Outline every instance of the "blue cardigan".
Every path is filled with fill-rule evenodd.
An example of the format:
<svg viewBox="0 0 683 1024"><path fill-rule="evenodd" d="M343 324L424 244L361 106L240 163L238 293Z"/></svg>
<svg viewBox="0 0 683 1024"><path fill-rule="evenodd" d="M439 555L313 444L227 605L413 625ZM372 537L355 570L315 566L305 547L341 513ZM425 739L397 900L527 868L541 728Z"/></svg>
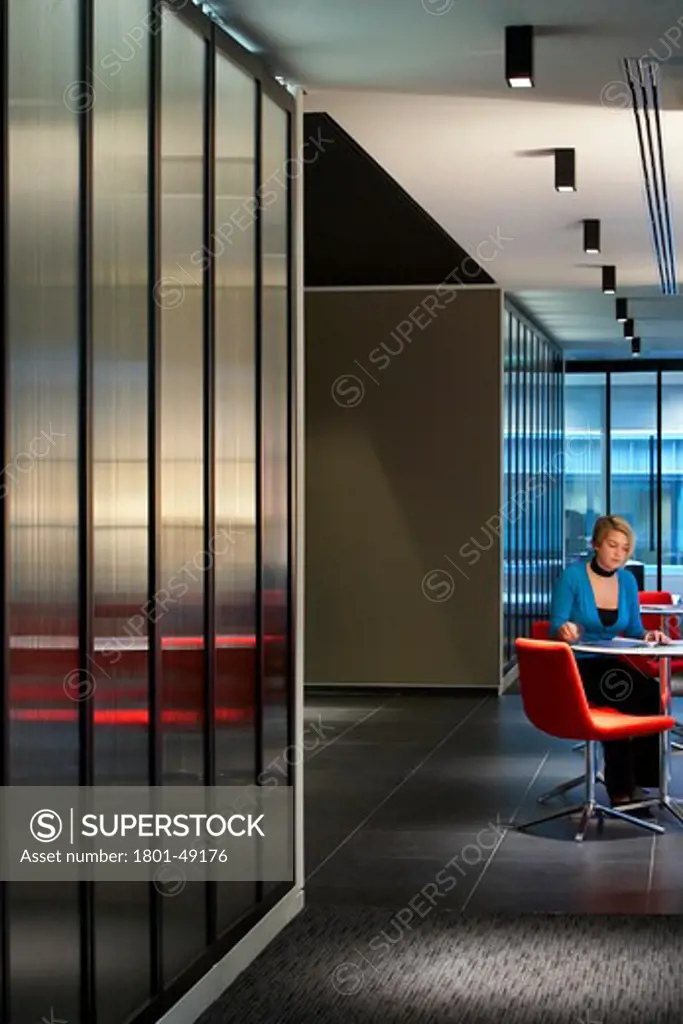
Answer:
<svg viewBox="0 0 683 1024"><path fill-rule="evenodd" d="M626 569L617 570L618 588L618 618L612 626L604 626L599 617L593 591L587 571L585 560L580 560L567 566L556 582L553 591L551 607L551 635L556 638L558 629L567 621L573 622L582 627L581 640L586 643L607 641L619 635L642 639L646 633L641 619L636 578ZM576 657L594 656L576 651Z"/></svg>

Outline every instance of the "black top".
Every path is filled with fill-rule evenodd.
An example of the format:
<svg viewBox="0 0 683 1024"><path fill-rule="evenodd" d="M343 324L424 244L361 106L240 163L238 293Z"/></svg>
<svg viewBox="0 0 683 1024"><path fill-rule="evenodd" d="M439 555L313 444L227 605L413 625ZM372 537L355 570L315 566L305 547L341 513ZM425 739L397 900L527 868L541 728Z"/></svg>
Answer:
<svg viewBox="0 0 683 1024"><path fill-rule="evenodd" d="M618 617L618 609L610 609L598 608L597 610L602 624L607 627L614 625Z"/></svg>

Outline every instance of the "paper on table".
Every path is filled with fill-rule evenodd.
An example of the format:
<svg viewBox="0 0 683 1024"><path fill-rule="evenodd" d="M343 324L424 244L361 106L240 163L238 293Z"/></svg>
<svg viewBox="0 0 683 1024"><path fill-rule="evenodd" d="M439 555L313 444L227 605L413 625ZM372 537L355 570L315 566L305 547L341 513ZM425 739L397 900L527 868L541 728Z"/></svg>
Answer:
<svg viewBox="0 0 683 1024"><path fill-rule="evenodd" d="M655 641L649 641L628 637L616 637L611 640L613 645L620 646L653 646Z"/></svg>

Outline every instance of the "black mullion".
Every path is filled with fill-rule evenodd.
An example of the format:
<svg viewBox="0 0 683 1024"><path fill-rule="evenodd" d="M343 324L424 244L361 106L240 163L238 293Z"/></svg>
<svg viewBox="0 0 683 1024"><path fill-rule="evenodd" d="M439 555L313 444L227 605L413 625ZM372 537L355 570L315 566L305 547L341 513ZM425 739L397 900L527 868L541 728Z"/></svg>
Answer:
<svg viewBox="0 0 683 1024"><path fill-rule="evenodd" d="M288 605L287 610L285 635L288 648L288 677L286 681L288 717L288 744L291 750L296 748L295 659L294 627L295 619L293 603L296 596L296 577L294 568L297 551L294 525L295 501L294 482L297 473L293 411L294 389L296 382L293 362L295 354L294 286L293 245L293 190L288 183L286 219L287 243L286 251L287 267L287 455L288 462L287 487L288 569L286 591ZM290 112L287 116L287 166L293 157L292 138L293 116ZM290 761L288 765L288 785L293 786L294 764Z"/></svg>
<svg viewBox="0 0 683 1024"><path fill-rule="evenodd" d="M526 517L527 575L526 591L529 595L525 606L527 619L526 623L525 636L529 635L531 624L535 618L533 575L534 571L534 532L533 528L534 522L535 502L534 498L529 496L529 489L533 486L535 467L535 405L534 400L535 378L535 340L533 334L527 326L528 365L527 392L527 472L524 497Z"/></svg>
<svg viewBox="0 0 683 1024"><path fill-rule="evenodd" d="M549 364L550 355L548 345L544 341L543 348L543 379L542 397L543 419L543 444L544 462L546 478L543 499L543 515L544 531L543 554L543 603L542 614L543 618L548 618L548 596L550 584L551 515L551 505L553 491L548 488L554 487L554 481L550 479L555 469L552 457L550 426L550 402L551 398Z"/></svg>
<svg viewBox="0 0 683 1024"><path fill-rule="evenodd" d="M92 104L87 101L79 112L79 225L78 268L78 468L79 472L78 519L79 676L84 683L91 678L94 642L93 571L92 396L92 325L93 149ZM80 1019L95 1024L97 1009L95 989L95 928L94 883L82 880L78 883L80 924ZM92 68L94 51L94 0L81 0L79 7L79 79L84 84L86 97L94 96ZM92 787L94 775L93 697L78 701L79 749L79 787Z"/></svg>
<svg viewBox="0 0 683 1024"><path fill-rule="evenodd" d="M525 498L528 486L529 458L528 441L529 419L529 411L528 340L528 332L525 325L521 331L523 356L522 379L523 384L522 397L522 465L523 485L522 500L523 504L522 523L522 576L523 610L522 614L523 626L523 635L528 637L530 620L528 595L528 521L529 517Z"/></svg>
<svg viewBox="0 0 683 1024"><path fill-rule="evenodd" d="M523 502L523 496L526 486L526 372L525 333L521 321L518 328L518 335L520 366L520 472L519 488L521 502L520 513L520 599L520 635L527 636L526 619L526 566L525 562L526 552L525 530L526 526L526 513Z"/></svg>
<svg viewBox="0 0 683 1024"><path fill-rule="evenodd" d="M545 430L545 439L546 459L549 474L554 476L556 468L553 458L552 413L552 394L551 385L552 379L550 371L551 363L550 347L546 343L545 350L544 390L545 414L546 423ZM544 586L544 602L543 609L544 617L549 618L548 598L550 593L553 526L552 512L553 508L553 498L555 494L555 480L549 481L550 487L546 496L546 507L545 511L546 527L546 562Z"/></svg>
<svg viewBox="0 0 683 1024"><path fill-rule="evenodd" d="M519 596L520 588L520 549L521 515L517 502L519 487L519 475L521 454L520 447L520 431L521 379L520 356L520 324L518 319L513 315L513 329L515 361L515 394L514 413L515 427L514 450L514 485L513 496L515 503L514 507L515 525L514 535L515 539L514 582L514 634L515 640L520 634Z"/></svg>
<svg viewBox="0 0 683 1024"><path fill-rule="evenodd" d="M606 374L605 395L605 442L606 446L605 461L606 482L605 495L606 505L605 512L611 515L611 496L612 492L611 473L611 374L608 370Z"/></svg>
<svg viewBox="0 0 683 1024"><path fill-rule="evenodd" d="M557 527L556 506L564 472L564 467L558 443L557 406L558 402L557 395L558 388L557 373L557 364L555 352L551 349L549 361L550 387L550 403L551 433L550 442L553 465L556 469L558 474L556 482L553 488L550 513L551 519L551 550L550 583L551 589L554 583L556 571L557 549Z"/></svg>
<svg viewBox="0 0 683 1024"><path fill-rule="evenodd" d="M533 336L527 327L526 338L528 367L527 365L526 408L526 455L527 461L525 479L525 535L526 557L525 561L526 573L525 594L529 597L525 605L526 611L525 636L529 635L531 623L534 617L533 598L533 503L529 502L527 495L529 486L533 478L534 466L534 440L533 436L534 420L534 371L533 367L534 349Z"/></svg>
<svg viewBox="0 0 683 1024"><path fill-rule="evenodd" d="M554 408L555 424L555 448L558 458L558 464L561 468L560 483L556 497L555 518L555 558L559 564L554 567L553 582L557 577L565 564L564 535L564 519L565 467L565 436L563 415L565 378L563 372L563 363L560 357L556 356L554 360L555 402Z"/></svg>
<svg viewBox="0 0 683 1024"><path fill-rule="evenodd" d="M556 406L557 403L556 362L555 352L550 348L548 360L549 394L549 440L551 463L555 479L552 485L549 513L550 528L549 555L550 559L549 570L549 595L551 591L555 578L556 548L557 543L556 528L556 509L557 497L561 484L561 477L564 472L563 460L557 457L557 447Z"/></svg>
<svg viewBox="0 0 683 1024"><path fill-rule="evenodd" d="M558 418L559 442L560 450L564 450L566 436L565 403L566 399L564 385L564 360L562 356L559 363L558 398L559 403ZM560 499L560 504L558 521L560 526L559 549L561 557L561 567L564 566L565 559L564 538L564 516L566 485L565 476L563 472Z"/></svg>
<svg viewBox="0 0 683 1024"><path fill-rule="evenodd" d="M541 440L541 350L540 337L534 331L533 338L534 361L533 388L533 442L534 464L533 472L534 486L538 486L540 482L538 478L542 469L541 460L542 453ZM540 583L540 566L542 554L541 547L541 504L535 497L532 506L532 518L531 522L533 598L532 606L534 619L538 619L540 615L540 603L539 599Z"/></svg>
<svg viewBox="0 0 683 1024"><path fill-rule="evenodd" d="M548 593L550 597L555 577L556 549L556 504L562 475L564 471L563 463L557 456L556 405L557 400L556 395L557 390L555 369L557 364L555 354L551 347L548 354L548 387L549 445L551 462L554 479L549 503L549 560Z"/></svg>
<svg viewBox="0 0 683 1024"><path fill-rule="evenodd" d="M507 668L511 655L511 635L510 568L511 564L510 555L510 464L511 442L510 416L512 395L511 388L511 337L510 333L511 317L506 307L504 314L505 321L504 352L504 435L505 439L503 475L504 479L504 493L505 501L503 557L504 573L504 592L503 596L507 612L504 616L505 644L505 663Z"/></svg>
<svg viewBox="0 0 683 1024"><path fill-rule="evenodd" d="M536 343L537 369L535 395L536 407L536 428L537 440L536 473L538 486L546 486L542 476L544 464L542 400L543 402L543 355L541 339L537 334ZM540 500L535 503L536 542L535 547L535 610L536 618L542 618L543 554L543 520L544 514L543 509L544 495L542 491Z"/></svg>
<svg viewBox="0 0 683 1024"><path fill-rule="evenodd" d="M526 340L528 353L527 383L526 394L526 450L527 462L525 482L525 501L526 525L525 534L526 556L526 571L527 575L525 593L529 596L526 605L526 621L525 636L529 635L531 623L534 619L533 590L533 516L534 508L533 501L529 501L528 494L528 489L533 480L534 468L534 341L532 332L527 328Z"/></svg>
<svg viewBox="0 0 683 1024"><path fill-rule="evenodd" d="M155 298L155 284L161 277L161 108L162 12L156 0L150 0L148 123L148 278L147 282L148 342L147 356L148 364L147 426L148 468L148 607L153 609L158 591L158 573L161 531L160 500L160 415L161 407L160 382L160 311ZM154 787L162 784L162 730L161 726L162 684L160 634L155 611L148 618L148 703L149 709L148 774L149 786ZM154 884L150 881L150 986L153 998L163 992L163 897Z"/></svg>
<svg viewBox="0 0 683 1024"><path fill-rule="evenodd" d="M259 200L255 210L255 359L255 449L257 454L255 506L256 510L255 541L256 554L255 603L256 666L254 719L255 725L255 772L257 785L262 785L264 766L264 698L265 670L263 588L263 560L264 488L263 409L262 354L263 332L263 275L262 271L263 231L262 207L260 201L263 163L262 99L261 82L256 82L255 121L255 185L254 194ZM259 880L256 887L257 903L264 900L264 882Z"/></svg>
<svg viewBox="0 0 683 1024"><path fill-rule="evenodd" d="M556 356L554 360L555 400L555 448L558 455L558 464L561 468L560 485L557 500L559 507L559 517L556 509L556 557L559 561L554 574L554 580L564 566L565 562L564 496L565 474L565 457L566 451L563 415L563 407L564 391L566 382L563 370L564 363L560 356Z"/></svg>
<svg viewBox="0 0 683 1024"><path fill-rule="evenodd" d="M555 503L553 507L553 567L552 580L554 585L560 568L564 563L564 503L563 499L564 479L566 460L566 452L564 444L564 432L560 418L560 409L561 395L564 389L564 377L560 376L562 367L558 356L553 352L552 368L553 380L553 448L560 472L559 483L555 493Z"/></svg>
<svg viewBox="0 0 683 1024"><path fill-rule="evenodd" d="M663 415L662 404L662 373L660 369L657 373L657 402L656 409L657 431L657 550L657 590L662 590L662 577L663 573L662 566L662 482L663 460L662 433L662 419Z"/></svg>
<svg viewBox="0 0 683 1024"><path fill-rule="evenodd" d="M8 300L7 277L8 267L9 147L8 115L9 93L9 50L8 45L9 23L8 0L0 0L0 327L0 380L2 407L0 415L0 455L3 467L9 464L9 401L10 395L8 357ZM8 640L9 578L10 567L8 538L9 534L8 506L4 489L0 487L0 587L0 642L2 646L2 663L0 677L0 786L10 786L9 736L10 704L9 696L10 680L9 644ZM0 1020L10 1021L9 892L9 884L4 879L0 883L0 969L2 976L0 987Z"/></svg>
<svg viewBox="0 0 683 1024"><path fill-rule="evenodd" d="M215 265L213 245L215 221L215 49L214 41L215 26L212 22L206 52L204 122L204 251L208 254L205 264L203 283L203 387L204 397L203 420L204 547L206 552L212 552L215 535ZM204 577L204 698L204 786L215 786L216 768L215 700L216 653L215 626L215 561L210 558ZM212 945L217 935L217 882L208 878L206 885L206 917L207 945Z"/></svg>

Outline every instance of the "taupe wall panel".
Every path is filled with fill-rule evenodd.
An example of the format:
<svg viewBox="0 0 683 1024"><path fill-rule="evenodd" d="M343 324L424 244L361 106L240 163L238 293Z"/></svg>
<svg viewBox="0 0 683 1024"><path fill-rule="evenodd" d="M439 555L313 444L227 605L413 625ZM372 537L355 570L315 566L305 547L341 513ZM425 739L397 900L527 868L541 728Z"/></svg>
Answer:
<svg viewBox="0 0 683 1024"><path fill-rule="evenodd" d="M306 482L307 532L306 553L307 683L391 683L498 686L500 673L501 615L501 549L495 531L484 532L484 524L501 509L502 298L499 288L456 289L455 298L438 310L431 299L437 289L420 289L308 292L306 298L307 417ZM413 310L417 323L406 342L396 329ZM477 551L471 537L489 550Z"/></svg>

